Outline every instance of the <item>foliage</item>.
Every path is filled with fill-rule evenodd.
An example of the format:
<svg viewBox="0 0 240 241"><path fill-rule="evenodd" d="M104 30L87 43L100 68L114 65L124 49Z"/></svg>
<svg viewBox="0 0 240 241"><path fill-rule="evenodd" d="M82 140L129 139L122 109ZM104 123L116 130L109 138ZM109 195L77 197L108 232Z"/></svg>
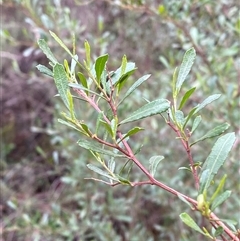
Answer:
<svg viewBox="0 0 240 241"><path fill-rule="evenodd" d="M57 66L55 73L70 70L76 64L65 50L59 47L49 33L49 29L55 32L71 52L78 55L78 60L84 65L82 61L87 38L91 46L91 57L86 58L86 63L98 60L100 67L109 52L107 64L109 72L108 81L101 86L111 93L111 88L107 90L110 77L116 80L120 76L111 76L119 68L119 61L124 53L139 67L123 80L123 85L118 87L118 122L126 119L128 114L157 99L173 100L169 82L175 67L179 66L184 52L193 46L197 53L190 77L184 82L178 95L174 120L170 113L170 118L181 126L182 114L189 114L193 107L200 103L209 95L221 93L221 97L212 105L208 105L198 113L192 112L193 118L189 120L183 130L189 129L191 148L196 167L202 178L200 184L208 174L199 168L211 151L212 139L228 128L239 136L239 115L238 106L239 92L237 83L238 49L239 20L236 1L223 2L194 1L162 1L160 6L157 2L135 1L63 1L3 1L3 5L11 8L11 12L19 21L13 25L11 20L4 21L2 34L3 48L11 52L9 48L20 49L22 43L26 44L24 55L37 52L36 39L44 38L62 67ZM38 155L42 157L41 163L27 153L15 159L9 159L13 144L9 142L3 143L4 158L3 185L11 190L4 204L7 208L3 222L3 232L6 240L79 240L198 240L200 236L183 225L177 215L184 212L189 213L199 226L212 230L197 212L191 212L184 202L189 203L181 196L182 203L157 187L148 185L135 188L129 186L129 177L131 183L143 180L144 175L128 161L122 163L122 168L110 157L106 164L107 168L120 176L115 177L125 186L118 185L113 188L83 179L91 174L94 179L99 179L99 175L87 170L86 164L91 162L88 167L101 168L101 165L92 162L94 157L75 144L79 138L79 128L69 129L75 126L62 117L61 122L68 123L69 128L57 123L60 111L68 112L55 97L54 121L43 128L30 128L41 133L46 133L50 144L36 147ZM238 138L226 163L222 165L214 179L216 184L210 186L206 193L197 193L192 182L191 168L187 165L185 156L180 145L176 145L180 140L173 141L174 136L159 115L118 126L125 134L121 139L128 142L143 165L147 167L151 175L155 172L154 178L198 200L199 209L209 208L223 219L238 219L238 166ZM72 102L76 110L67 116L90 120L81 124L83 129L87 130L84 124L88 123L88 129L104 137L103 128L108 128L108 140L114 141L114 120L110 125L102 120L102 114L97 114L75 95L71 103L71 97L66 92L65 103L69 106ZM31 66L31 72L22 75L14 61L6 68L16 72L16 79L22 78L31 80L34 76L40 76L35 71L36 59L30 58L23 66ZM92 96L92 92L86 90L87 72L76 66L78 83L71 83L72 86L82 84L80 91L89 92L87 96ZM92 85L92 90L101 104L105 101L101 93ZM41 67L48 76L53 76L52 70L42 67L48 63L44 61ZM221 228L209 232L212 237L222 234ZM227 220L230 230L237 226L237 222ZM38 82L50 83L49 78L44 79L42 75ZM72 51L72 41L78 43ZM14 89L18 89L16 83L11 80ZM86 146L86 141L79 144ZM71 37L74 32L76 40ZM144 73L151 73L151 77ZM130 60L128 64L133 67ZM228 176L226 182L225 172Z"/></svg>
<svg viewBox="0 0 240 241"><path fill-rule="evenodd" d="M97 179L93 177L91 179L108 184L110 186L115 186L120 184L132 186L132 187L146 184L155 185L175 195L185 198L188 202L192 204L192 208L200 211L203 216L207 218L216 230L222 230L216 233L226 239L222 234L224 231L231 239L238 240L236 230L231 230L221 222L218 218L214 220L215 215L211 210L211 204L214 202L219 205L226 200L229 195L224 195L220 200L216 202L219 197L218 193L222 191L226 176L214 192L210 200L208 200L208 190L215 176L227 158L229 151L231 150L236 138L234 133L226 134L218 139L211 152L204 163L200 176L197 169L202 165L195 165L192 155L189 143L191 138L191 130L189 133L185 128L188 122L201 110L209 104L220 97L219 93L210 96L201 103L192 108L189 112L184 114L177 105L181 88L192 67L196 54L194 48L189 49L185 54L181 65L179 71L175 71L172 82L173 96L173 105L169 100L163 99L159 99L151 101L134 111L122 120L118 113L122 103L121 94L123 95L123 99L128 99L130 94L120 92L128 82L129 77L133 74L136 69L134 64L127 62L127 57L123 56L121 66L116 70L110 73L107 66L108 56L107 54L97 57L96 61L91 63L90 53L91 49L89 44L85 41L86 60L80 63L76 54L71 52L63 42L53 32L49 32L53 37L72 57L70 69L66 60L64 61L65 69L62 64L57 62L54 56L43 40L38 41L39 46L50 60L50 65L53 66L53 76L59 95L69 111L61 113L65 119L60 122L78 131L82 136L77 143L83 148L89 150L101 167L100 168L92 164L88 164L87 167L102 177ZM153 157L150 160L150 169L143 166L138 159L134 150L130 146L128 140L139 131L139 127L135 126L124 134L122 130L122 126L130 122L134 122L154 115L160 115L176 134L181 141L188 155L190 170L192 172L195 182L195 186L198 191L197 202L191 198L165 185L161 182L157 181L154 177L158 164L164 157L157 158ZM74 99L77 98L81 105L89 105L98 116L96 123L92 123L77 111L74 105ZM184 223L211 239L215 239L206 228L201 229L192 219L188 214L182 213L180 216ZM132 181L131 170L134 164L146 175L148 181ZM215 128L209 132L214 134L205 134L200 140L206 139L221 135L227 128ZM126 167L122 158L131 163L130 167L127 172L127 176L123 176L122 172ZM191 89L181 98L181 103L188 103ZM135 84L130 87L132 95L137 85ZM80 67L82 72L76 70L77 65ZM81 80L78 81L76 76L81 76ZM76 49L75 44L72 49ZM182 109L183 104L179 105ZM198 128L194 125L194 129Z"/></svg>

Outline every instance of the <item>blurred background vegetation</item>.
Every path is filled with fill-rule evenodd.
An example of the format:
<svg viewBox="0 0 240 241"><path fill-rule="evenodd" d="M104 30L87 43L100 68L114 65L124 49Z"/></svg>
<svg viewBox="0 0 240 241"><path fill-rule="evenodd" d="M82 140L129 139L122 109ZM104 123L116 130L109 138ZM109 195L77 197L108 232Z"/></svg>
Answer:
<svg viewBox="0 0 240 241"><path fill-rule="evenodd" d="M211 94L221 93L222 97L211 105L202 113L203 117L202 128L194 135L196 139L219 123L227 122L231 124L231 131L236 132L238 139L221 173L229 174L226 187L232 191L232 196L215 212L222 218L235 219L239 226L239 139L239 105L240 89L239 85L240 73L239 37L240 33L239 1L235 0L200 1L192 0L175 1L171 0L159 0L153 1L139 0L49 0L44 1L30 0L1 0L1 120L0 124L1 144L1 178L0 182L1 234L5 241L41 241L64 240L68 241L115 240L129 241L182 240L202 240L202 237L185 227L178 217L179 213L189 209L186 205L169 194L156 187L146 186L131 188L127 186L118 186L113 188L84 179L94 174L86 168L86 163L93 162L93 157L75 144L80 136L57 122L62 105L54 96L56 92L53 81L36 71L36 64L47 64L48 62L39 49L36 43L39 38L45 38L56 57L61 61L68 57L61 48L50 36L48 30L53 30L70 48L72 43L72 33L76 35L77 49L80 59L84 58L83 42L87 39L92 47L92 58L105 53L110 53L109 70L113 70L120 66L122 57L125 53L129 60L135 62L138 68L132 82L142 75L150 73L151 77L125 106L124 112L130 112L145 102L143 97L152 100L160 97L171 99L171 88L170 84L175 67L179 65L185 51L193 45L197 52L197 57L185 90L195 86L197 90L191 99L190 108L200 102ZM188 195L196 197L191 174L177 168L188 165L187 158L181 145L174 135L159 117L144 120L139 123L146 130L131 141L131 145L137 149L143 145L139 159L146 165L151 155L164 155L166 160L161 163L156 178ZM204 161L208 155L214 142L214 140L193 146L194 161ZM132 178L141 181L142 175L138 169L133 169ZM192 214L201 226L207 226L198 214ZM91 110L84 109L86 116L91 116Z"/></svg>

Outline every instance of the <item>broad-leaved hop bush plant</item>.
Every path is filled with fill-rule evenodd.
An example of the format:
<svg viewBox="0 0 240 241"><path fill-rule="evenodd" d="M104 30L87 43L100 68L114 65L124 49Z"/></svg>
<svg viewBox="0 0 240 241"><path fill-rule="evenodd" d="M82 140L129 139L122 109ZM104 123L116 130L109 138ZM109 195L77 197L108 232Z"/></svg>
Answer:
<svg viewBox="0 0 240 241"><path fill-rule="evenodd" d="M110 186L123 185L135 186L144 185L155 185L176 196L190 206L191 210L200 212L212 225L212 230L208 230L204 227L200 227L187 213L181 213L180 218L188 226L212 240L239 240L239 232L230 220L222 220L214 214L214 210L230 196L231 192L223 188L228 175L224 175L219 182L215 177L221 167L224 163L235 141L235 133L229 133L222 135L216 142L206 160L202 163L194 162L191 150L192 146L201 141L221 135L228 129L229 124L225 123L217 126L208 132L198 140L192 141L193 132L200 126L201 118L199 112L209 104L220 97L220 94L212 94L201 103L194 107L187 113L182 110L196 89L195 87L191 88L182 97L179 92L190 71L196 57L195 48L190 48L185 54L180 67L174 71L172 83L172 100L158 99L152 101L145 99L146 104L130 113L124 113L127 118L121 119L118 114L123 105L138 87L150 77L150 75L144 75L133 83L131 87L124 92L123 87L136 69L135 64L127 61L127 56L123 56L121 65L117 70L109 72L107 66L109 56L106 54L98 57L94 63L91 59L91 51L89 43L85 42L86 59L81 64L75 51L75 44L74 40L72 52L55 33L49 32L52 36L71 57L70 66L67 60L60 64L42 38L38 42L39 46L50 61L51 69L42 65L36 66L40 71L54 79L59 95L68 110L62 113L63 118L58 121L77 131L81 137L77 143L81 147L89 150L99 165L88 164L87 167L99 175L99 179L93 177L89 179L105 183ZM195 187L198 193L197 197L190 197L153 178L158 165L164 158L161 154L150 157L148 168L144 166L137 157L138 151L131 149L128 140L144 129L136 125L123 134L122 127L128 124L154 115L160 115L167 125L173 130L185 149L189 160L189 168L184 168L191 171L195 183ZM84 113L79 112L75 107L76 100L93 109L97 114L95 126L88 124L89 120L85 119ZM138 181L131 179L131 169L134 164L145 174L146 179Z"/></svg>

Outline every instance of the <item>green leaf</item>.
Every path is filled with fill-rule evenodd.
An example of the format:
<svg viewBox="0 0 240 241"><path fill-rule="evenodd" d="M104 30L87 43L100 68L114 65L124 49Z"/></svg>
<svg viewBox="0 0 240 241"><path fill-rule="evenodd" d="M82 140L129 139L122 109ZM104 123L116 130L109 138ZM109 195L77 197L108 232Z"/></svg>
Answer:
<svg viewBox="0 0 240 241"><path fill-rule="evenodd" d="M176 86L177 76L178 68L176 67L173 74L172 85L173 100L174 98L175 100L178 94L177 89L176 91Z"/></svg>
<svg viewBox="0 0 240 241"><path fill-rule="evenodd" d="M226 173L221 180L217 188L211 198L209 202L211 204L213 201L218 195L222 190L224 186L227 176Z"/></svg>
<svg viewBox="0 0 240 241"><path fill-rule="evenodd" d="M224 230L220 225L219 228L218 226L213 235L215 237L217 237L223 234Z"/></svg>
<svg viewBox="0 0 240 241"><path fill-rule="evenodd" d="M42 73L51 77L53 77L53 73L50 69L43 65L40 64L35 67Z"/></svg>
<svg viewBox="0 0 240 241"><path fill-rule="evenodd" d="M114 75L114 72L110 73L109 72L108 74L106 69L104 69L102 74L101 77L101 81L103 88L105 92L105 93L110 94L111 90L110 89L109 82L107 85L107 81L109 80L109 77L110 79L113 73Z"/></svg>
<svg viewBox="0 0 240 241"><path fill-rule="evenodd" d="M196 89L196 87L192 88L186 92L181 101L179 106L179 110L181 110L187 101Z"/></svg>
<svg viewBox="0 0 240 241"><path fill-rule="evenodd" d="M105 129L107 132L108 133L109 133L112 138L113 136L113 132L110 124L109 124L103 120L100 120L100 124L101 123L104 125Z"/></svg>
<svg viewBox="0 0 240 241"><path fill-rule="evenodd" d="M104 54L106 55L103 55L97 58L95 65L96 77L99 84L100 82L100 81L102 73L104 70L106 66L106 63L108 59L108 54Z"/></svg>
<svg viewBox="0 0 240 241"><path fill-rule="evenodd" d="M70 123L64 120L60 119L58 119L58 122L72 128L82 133L83 133L83 131L77 127L72 123Z"/></svg>
<svg viewBox="0 0 240 241"><path fill-rule="evenodd" d="M65 71L68 75L69 77L70 75L70 71L68 63L69 62L65 59L64 58L64 63Z"/></svg>
<svg viewBox="0 0 240 241"><path fill-rule="evenodd" d="M119 123L120 124L122 124L135 121L141 119L154 115L159 114L168 110L170 106L170 102L168 100L164 99L158 99L156 100L146 104L137 110L132 113L129 117Z"/></svg>
<svg viewBox="0 0 240 241"><path fill-rule="evenodd" d="M91 136L91 133L87 125L83 123L80 124L82 128L87 136Z"/></svg>
<svg viewBox="0 0 240 241"><path fill-rule="evenodd" d="M129 77L133 74L135 70L131 70L133 71L130 71L122 75L120 78L115 84L117 87L117 93L118 95L121 89L122 89Z"/></svg>
<svg viewBox="0 0 240 241"><path fill-rule="evenodd" d="M83 90L86 92L88 92L100 97L101 98L105 99L105 97L99 94L98 93L84 87L79 84L71 83L69 83L68 86L70 86L70 87L78 89Z"/></svg>
<svg viewBox="0 0 240 241"><path fill-rule="evenodd" d="M177 93L179 92L183 83L186 79L186 78L190 71L194 62L195 56L196 58L196 53L194 48L190 48L189 51L188 49L184 55L183 60L180 67L177 79L176 85L176 89Z"/></svg>
<svg viewBox="0 0 240 241"><path fill-rule="evenodd" d="M198 194L202 194L204 190L204 186L205 187L208 180L210 170L208 169L204 170L203 170L201 174L199 182L200 182L200 186Z"/></svg>
<svg viewBox="0 0 240 241"><path fill-rule="evenodd" d="M192 135L195 130L196 130L200 123L202 119L200 115L198 116L194 119L191 131L191 133Z"/></svg>
<svg viewBox="0 0 240 241"><path fill-rule="evenodd" d="M116 175L118 178L118 180L121 184L126 185L130 185L131 187L131 182L127 179L117 174Z"/></svg>
<svg viewBox="0 0 240 241"><path fill-rule="evenodd" d="M58 44L72 57L74 57L70 50L68 48L57 35L53 32L49 30L49 31L51 35L55 40L57 43L58 41Z"/></svg>
<svg viewBox="0 0 240 241"><path fill-rule="evenodd" d="M78 57L77 55L74 55L71 61L71 74L74 75L76 66L77 65Z"/></svg>
<svg viewBox="0 0 240 241"><path fill-rule="evenodd" d="M206 234L201 230L201 229L190 216L186 213L181 213L180 216L181 219L185 224L193 229L198 232L204 235Z"/></svg>
<svg viewBox="0 0 240 241"><path fill-rule="evenodd" d="M197 113L207 105L209 104L220 97L222 95L218 94L215 94L208 97L208 98L203 101L203 102L192 109L188 115L187 114L186 120L183 126L184 129L186 125L187 124L191 117Z"/></svg>
<svg viewBox="0 0 240 241"><path fill-rule="evenodd" d="M118 124L117 119L117 118L115 118L111 120L111 127L112 133L112 137L115 141L117 129Z"/></svg>
<svg viewBox="0 0 240 241"><path fill-rule="evenodd" d="M125 73L127 64L127 58L125 54L122 59L121 70L121 75L123 75Z"/></svg>
<svg viewBox="0 0 240 241"><path fill-rule="evenodd" d="M228 129L230 125L228 123L225 123L221 124L213 129L209 131L203 136L197 140L190 144L191 147L193 145L200 141L202 141L206 139L215 137L220 135Z"/></svg>
<svg viewBox="0 0 240 241"><path fill-rule="evenodd" d="M207 158L204 164L202 169L203 171L207 169L209 169L209 173L206 184L205 185L203 189L206 190L207 190L211 183L215 174L217 174L217 173L219 169L223 164L227 157L235 141L236 137L235 138L235 133L228 133L218 139L213 147L211 152L209 156Z"/></svg>
<svg viewBox="0 0 240 241"><path fill-rule="evenodd" d="M125 69L125 73L123 74L121 74L121 69L122 69L121 67L117 69L111 77L111 84L114 85L118 83L119 83L121 77L126 74L128 73L132 73L131 74L136 70L135 63L129 62L128 62Z"/></svg>
<svg viewBox="0 0 240 241"><path fill-rule="evenodd" d="M67 108L69 109L69 103L67 93L69 90L68 83L68 79L64 68L63 65L57 63L53 68L53 73L55 84L57 88L59 94Z"/></svg>
<svg viewBox="0 0 240 241"><path fill-rule="evenodd" d="M112 151L111 151L104 149L103 145L99 145L93 142L88 141L84 140L80 140L76 143L80 146L88 150L99 153L110 156L117 157L125 157L122 155L117 154Z"/></svg>
<svg viewBox="0 0 240 241"><path fill-rule="evenodd" d="M73 100L70 90L67 90L67 95L69 106L69 110L71 115L71 119L75 119L74 106Z"/></svg>
<svg viewBox="0 0 240 241"><path fill-rule="evenodd" d="M91 56L90 58L91 54L91 49L89 44L88 41L85 41L84 43L86 55L86 61L85 66L89 71L91 62Z"/></svg>
<svg viewBox="0 0 240 241"><path fill-rule="evenodd" d="M96 173L106 177L113 180L118 181L118 179L110 175L106 172L102 170L96 166L92 164L87 164L87 166L88 168Z"/></svg>
<svg viewBox="0 0 240 241"><path fill-rule="evenodd" d="M121 76L121 78L114 84L117 85L117 93L119 94L120 91L123 87L127 80L134 72L134 71L135 70L131 71Z"/></svg>
<svg viewBox="0 0 240 241"><path fill-rule="evenodd" d="M115 163L114 158L111 158L108 162L108 167L111 172L114 172L115 168Z"/></svg>
<svg viewBox="0 0 240 241"><path fill-rule="evenodd" d="M57 59L55 57L48 46L44 39L40 39L39 41L38 39L38 44L40 48L41 48L43 52L46 56L54 65L58 63Z"/></svg>
<svg viewBox="0 0 240 241"><path fill-rule="evenodd" d="M133 91L137 88L152 75L149 74L147 75L145 75L138 79L128 90L121 101L120 101L118 105L120 105Z"/></svg>
<svg viewBox="0 0 240 241"><path fill-rule="evenodd" d="M126 138L131 136L143 130L144 130L144 128L138 127L134 127L126 133L121 140L118 141L118 143L119 143Z"/></svg>
<svg viewBox="0 0 240 241"><path fill-rule="evenodd" d="M197 106L193 108L186 117L185 120L186 118L184 125L183 124L183 129L184 129L190 119L194 114L197 108Z"/></svg>
<svg viewBox="0 0 240 241"><path fill-rule="evenodd" d="M97 134L100 126L100 122L103 117L103 112L99 112L98 115L96 123L95 132L96 136Z"/></svg>
<svg viewBox="0 0 240 241"><path fill-rule="evenodd" d="M157 169L157 167L161 160L162 161L164 158L164 156L154 156L150 158L149 161L149 167L150 173L153 177L154 176Z"/></svg>
<svg viewBox="0 0 240 241"><path fill-rule="evenodd" d="M192 172L191 169L192 168L183 167L179 167L178 170L183 170L187 171Z"/></svg>
<svg viewBox="0 0 240 241"><path fill-rule="evenodd" d="M192 208L192 204L188 201L187 200L187 199L180 194L177 194L178 198L188 205L191 209Z"/></svg>
<svg viewBox="0 0 240 241"><path fill-rule="evenodd" d="M84 75L82 74L84 73L78 72L77 75L82 85L85 89L86 94L88 95L88 84L86 79Z"/></svg>
<svg viewBox="0 0 240 241"><path fill-rule="evenodd" d="M221 95L222 94L216 94L212 95L205 99L202 103L198 105L194 113L195 114L197 113L207 105L211 103L215 100L219 98Z"/></svg>
<svg viewBox="0 0 240 241"><path fill-rule="evenodd" d="M185 121L183 112L179 110L178 109L175 113L175 117L174 115L175 118L174 118L178 127L180 127L181 131L183 127Z"/></svg>
<svg viewBox="0 0 240 241"><path fill-rule="evenodd" d="M212 211L216 209L216 207L217 207L223 203L226 199L230 197L231 193L231 192L232 191L228 190L224 192L218 196L214 199L211 205L211 209Z"/></svg>

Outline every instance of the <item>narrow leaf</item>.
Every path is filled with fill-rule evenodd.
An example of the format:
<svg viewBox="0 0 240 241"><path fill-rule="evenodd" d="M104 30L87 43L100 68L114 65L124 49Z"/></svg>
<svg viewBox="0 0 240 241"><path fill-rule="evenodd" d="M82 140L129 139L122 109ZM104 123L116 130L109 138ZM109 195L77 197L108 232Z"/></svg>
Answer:
<svg viewBox="0 0 240 241"><path fill-rule="evenodd" d="M73 100L70 90L67 90L67 95L69 106L69 110L71 115L71 119L75 119L74 106Z"/></svg>
<svg viewBox="0 0 240 241"><path fill-rule="evenodd" d="M68 75L69 77L70 75L70 69L68 63L69 62L65 59L64 58L64 63L65 71Z"/></svg>
<svg viewBox="0 0 240 241"><path fill-rule="evenodd" d="M101 98L105 99L105 97L101 95L96 92L86 88L79 84L71 83L68 84L68 85L73 88L80 89L81 90L85 90L83 91L88 92L100 97Z"/></svg>
<svg viewBox="0 0 240 241"><path fill-rule="evenodd" d="M107 84L107 82L109 79L110 77L111 79L111 75L115 73L114 72L110 73L108 73L106 69L104 69L102 74L101 77L101 81L104 91L108 94L110 94L111 90L110 91L110 86L111 85Z"/></svg>
<svg viewBox="0 0 240 241"><path fill-rule="evenodd" d="M72 57L73 57L73 55L66 45L62 42L62 41L54 32L50 31L49 31L51 35L55 40L57 43L58 41L58 44Z"/></svg>
<svg viewBox="0 0 240 241"><path fill-rule="evenodd" d="M211 103L215 100L219 98L221 95L222 94L215 94L213 95L212 95L205 99L202 103L197 106L197 108L194 113L195 114L197 113L207 105Z"/></svg>
<svg viewBox="0 0 240 241"><path fill-rule="evenodd" d="M57 88L58 92L64 103L67 107L68 109L69 107L69 103L67 93L69 90L68 83L68 79L65 71L63 65L57 63L53 68L53 73L55 84Z"/></svg>
<svg viewBox="0 0 240 241"><path fill-rule="evenodd" d="M180 216L181 220L188 226L202 234L205 235L205 234L201 229L190 216L186 213L181 213Z"/></svg>
<svg viewBox="0 0 240 241"><path fill-rule="evenodd" d="M58 62L57 60L51 51L44 39L40 39L39 41L38 39L38 44L40 48L41 48L43 52L46 56L54 65Z"/></svg>
<svg viewBox="0 0 240 241"><path fill-rule="evenodd" d="M143 130L144 130L144 128L138 127L133 127L132 129L127 132L119 142L119 143L126 138L131 136Z"/></svg>
<svg viewBox="0 0 240 241"><path fill-rule="evenodd" d="M145 75L138 79L128 90L121 101L120 101L118 105L119 105L130 95L131 95L132 92L137 88L152 75L149 74L147 75Z"/></svg>
<svg viewBox="0 0 240 241"><path fill-rule="evenodd" d="M76 64L77 66L78 56L76 55L75 54L73 59L72 57L71 64L71 74L73 75L75 72Z"/></svg>
<svg viewBox="0 0 240 241"><path fill-rule="evenodd" d="M95 143L88 141L84 140L80 140L76 143L80 146L88 150L99 153L106 155L117 157L124 157L121 155L117 154L112 151L111 151L104 149L102 145L99 145Z"/></svg>
<svg viewBox="0 0 240 241"><path fill-rule="evenodd" d="M131 187L131 182L127 179L119 175L115 175L118 177L118 180L121 184L126 185L130 185Z"/></svg>
<svg viewBox="0 0 240 241"><path fill-rule="evenodd" d="M50 69L43 65L40 64L35 67L42 73L51 77L53 77L53 73Z"/></svg>
<svg viewBox="0 0 240 241"><path fill-rule="evenodd" d="M58 122L72 128L82 133L83 133L83 131L77 127L72 123L70 123L64 120L60 119L58 119Z"/></svg>
<svg viewBox="0 0 240 241"><path fill-rule="evenodd" d="M108 59L108 54L104 55L103 55L97 58L95 65L96 77L99 84L100 82L101 75L104 70L106 66L106 63Z"/></svg>
<svg viewBox="0 0 240 241"><path fill-rule="evenodd" d="M156 172L158 164L164 159L164 156L154 156L150 158L149 161L149 169L152 176L154 176Z"/></svg>
<svg viewBox="0 0 240 241"><path fill-rule="evenodd" d="M179 128L180 126L181 131L183 127L185 121L183 112L179 110L178 109L175 113L175 117L174 115L176 123Z"/></svg>
<svg viewBox="0 0 240 241"><path fill-rule="evenodd" d="M120 81L118 81L114 84L117 85L117 93L119 94L120 91L123 87L128 79L134 72L134 71L135 70L131 71L121 76L122 77L118 80Z"/></svg>
<svg viewBox="0 0 240 241"><path fill-rule="evenodd" d="M200 186L198 194L203 194L204 189L208 180L210 170L208 169L206 169L202 171L200 178Z"/></svg>
<svg viewBox="0 0 240 241"><path fill-rule="evenodd" d="M114 82L114 85L119 87L118 88L118 89L120 88L121 89L128 78L134 73L135 69L130 71L129 71L121 76L118 80ZM120 90L118 90L118 92L119 93Z"/></svg>
<svg viewBox="0 0 240 241"><path fill-rule="evenodd" d="M214 233L214 237L217 237L223 234L224 230L220 225L219 228L218 226Z"/></svg>
<svg viewBox="0 0 240 241"><path fill-rule="evenodd" d="M197 106L193 108L186 117L185 124L184 122L183 129L184 129L190 119L194 114L197 108Z"/></svg>
<svg viewBox="0 0 240 241"><path fill-rule="evenodd" d="M178 170L183 170L187 171L192 172L190 168L184 167L179 167Z"/></svg>
<svg viewBox="0 0 240 241"><path fill-rule="evenodd" d="M86 90L85 91L88 96L88 84L86 79L84 75L82 74L84 73L78 72L77 75L82 85Z"/></svg>
<svg viewBox="0 0 240 241"><path fill-rule="evenodd" d="M119 123L122 124L135 121L141 119L154 115L159 114L168 110L170 106L170 102L168 100L164 99L158 99L156 100L146 104L134 112L127 118Z"/></svg>
<svg viewBox="0 0 240 241"><path fill-rule="evenodd" d="M89 41L85 41L84 46L85 46L86 58L86 65L87 69L90 69L91 57L90 58L91 54L91 51L90 46L88 42Z"/></svg>
<svg viewBox="0 0 240 241"><path fill-rule="evenodd" d="M121 75L123 75L125 73L127 64L127 58L125 54L122 59L121 70Z"/></svg>
<svg viewBox="0 0 240 241"><path fill-rule="evenodd" d="M98 115L96 123L95 132L96 136L98 133L98 131L100 126L100 122L103 116L103 112L99 112Z"/></svg>
<svg viewBox="0 0 240 241"><path fill-rule="evenodd" d="M87 125L83 123L81 123L81 126L87 136L91 136L91 133Z"/></svg>
<svg viewBox="0 0 240 241"><path fill-rule="evenodd" d="M106 130L108 134L110 134L111 137L113 137L113 133L112 130L111 125L104 121L105 120L100 120L100 122L104 125L105 129Z"/></svg>
<svg viewBox="0 0 240 241"><path fill-rule="evenodd" d="M188 49L184 55L183 60L180 67L176 84L176 91L179 92L183 83L186 79L186 78L190 71L194 62L195 56L196 58L196 53L194 48L190 48L189 51Z"/></svg>
<svg viewBox="0 0 240 241"><path fill-rule="evenodd" d="M195 86L194 88L192 88L186 92L181 101L179 106L179 110L181 110L187 101L194 92L196 88Z"/></svg>
<svg viewBox="0 0 240 241"><path fill-rule="evenodd" d="M228 129L230 125L228 123L224 123L220 125L209 131L202 137L197 140L198 141L193 142L190 146L194 145L195 144L200 141L202 141L206 139L215 137L220 135Z"/></svg>
<svg viewBox="0 0 240 241"><path fill-rule="evenodd" d="M114 173L115 167L115 163L114 158L111 158L108 162L108 167L112 173L113 171Z"/></svg>
<svg viewBox="0 0 240 241"><path fill-rule="evenodd" d="M222 136L220 137L214 145L210 154L207 158L203 166L203 171L207 169L209 169L209 175L205 186L204 189L205 190L209 187L212 180L215 174L217 174L217 173L219 169L223 164L227 157L235 141L236 137L235 138L235 133L229 133Z"/></svg>
<svg viewBox="0 0 240 241"><path fill-rule="evenodd" d="M188 205L191 209L192 207L192 206L190 202L188 201L187 200L187 199L180 194L177 194L178 198Z"/></svg>
<svg viewBox="0 0 240 241"><path fill-rule="evenodd" d="M115 117L114 119L112 119L111 123L112 137L115 141L116 136L117 128L118 125L117 120Z"/></svg>
<svg viewBox="0 0 240 241"><path fill-rule="evenodd" d="M111 76L111 84L114 85L118 82L122 75L121 74L121 67L117 69L114 73L115 74ZM136 70L135 63L129 62L128 62L125 69L125 73L124 74L131 72L132 73Z"/></svg>
<svg viewBox="0 0 240 241"><path fill-rule="evenodd" d="M176 67L173 74L172 85L173 100L174 99L176 99L178 94L178 90L177 92L176 87L177 76L178 68Z"/></svg>
<svg viewBox="0 0 240 241"><path fill-rule="evenodd" d="M211 209L212 211L214 210L220 205L228 198L230 197L231 193L231 192L232 191L228 190L224 192L214 199L211 205Z"/></svg>
<svg viewBox="0 0 240 241"><path fill-rule="evenodd" d="M200 115L198 116L194 119L191 131L191 133L192 135L195 130L196 130L200 123L202 119Z"/></svg>
<svg viewBox="0 0 240 241"><path fill-rule="evenodd" d="M224 186L227 176L227 174L224 174L224 175L219 184L217 188L211 198L209 202L211 204L213 201L218 195L222 190Z"/></svg>
<svg viewBox="0 0 240 241"><path fill-rule="evenodd" d="M87 166L88 168L96 173L106 177L113 180L118 181L118 179L110 175L106 172L102 170L96 166L91 164L87 164Z"/></svg>

